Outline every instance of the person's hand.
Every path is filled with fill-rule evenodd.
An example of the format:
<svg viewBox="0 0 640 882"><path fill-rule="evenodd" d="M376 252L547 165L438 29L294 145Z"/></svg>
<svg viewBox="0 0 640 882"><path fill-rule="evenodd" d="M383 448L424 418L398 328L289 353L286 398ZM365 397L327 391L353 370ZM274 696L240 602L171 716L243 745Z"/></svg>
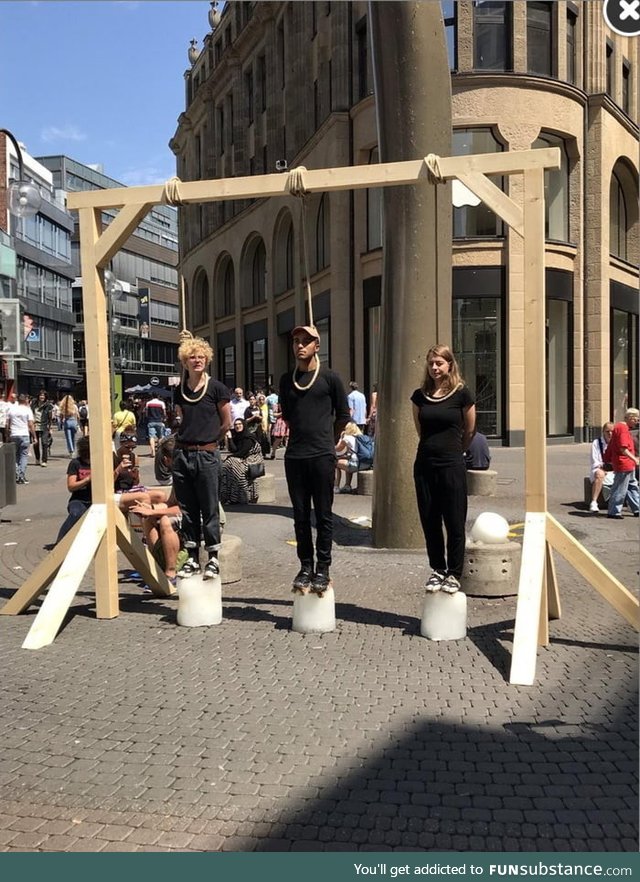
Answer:
<svg viewBox="0 0 640 882"><path fill-rule="evenodd" d="M131 513L135 514L141 517L145 517L152 516L155 512L152 504L148 503L137 503L129 509Z"/></svg>

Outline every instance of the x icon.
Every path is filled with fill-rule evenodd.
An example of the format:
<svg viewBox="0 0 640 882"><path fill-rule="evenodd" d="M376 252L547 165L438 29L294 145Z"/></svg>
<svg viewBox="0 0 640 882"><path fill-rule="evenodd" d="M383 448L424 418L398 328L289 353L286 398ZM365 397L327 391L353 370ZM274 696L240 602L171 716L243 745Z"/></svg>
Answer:
<svg viewBox="0 0 640 882"><path fill-rule="evenodd" d="M620 0L620 21L625 20L630 17L635 21L640 20L640 12L637 11L640 6L640 0Z"/></svg>

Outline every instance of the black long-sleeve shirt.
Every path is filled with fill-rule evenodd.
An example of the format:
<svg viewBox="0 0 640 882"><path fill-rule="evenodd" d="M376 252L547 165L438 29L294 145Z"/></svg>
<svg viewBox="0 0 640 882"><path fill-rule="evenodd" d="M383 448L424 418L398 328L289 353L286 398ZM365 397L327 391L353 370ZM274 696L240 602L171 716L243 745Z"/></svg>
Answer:
<svg viewBox="0 0 640 882"><path fill-rule="evenodd" d="M304 459L335 453L335 427L341 428L351 419L345 389L339 375L327 368L321 367L316 380L309 388L300 390L295 387L290 373L284 374L280 379L279 398L283 418L288 424L290 433L285 455L289 459ZM295 371L296 382L301 386L307 386L314 375L314 371L303 372Z"/></svg>

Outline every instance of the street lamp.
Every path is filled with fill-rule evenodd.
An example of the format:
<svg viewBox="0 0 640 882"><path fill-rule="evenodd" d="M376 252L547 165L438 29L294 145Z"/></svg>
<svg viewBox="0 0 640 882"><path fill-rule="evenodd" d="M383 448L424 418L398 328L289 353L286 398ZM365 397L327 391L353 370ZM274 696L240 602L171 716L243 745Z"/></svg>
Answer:
<svg viewBox="0 0 640 882"><path fill-rule="evenodd" d="M22 151L18 142L12 133L8 129L0 128L0 133L5 135L11 141L16 153L18 164L18 180L11 180L8 187L9 197L9 209L11 213L20 218L31 216L36 214L41 204L41 197L38 187L25 178Z"/></svg>

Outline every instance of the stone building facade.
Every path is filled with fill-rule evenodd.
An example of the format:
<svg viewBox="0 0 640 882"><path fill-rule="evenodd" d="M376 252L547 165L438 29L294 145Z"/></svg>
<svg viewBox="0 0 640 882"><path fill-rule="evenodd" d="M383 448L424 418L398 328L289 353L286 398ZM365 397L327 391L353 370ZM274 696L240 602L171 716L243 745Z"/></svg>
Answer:
<svg viewBox="0 0 640 882"><path fill-rule="evenodd" d="M562 169L546 173L547 420L549 438L582 440L594 435L602 423L638 401L638 41L615 34L604 24L601 3L460 1L441 3L450 59L453 101L453 154L559 146ZM188 293L188 326L210 340L216 353L215 373L230 386L265 387L291 365L289 330L305 319L305 280L308 266L315 320L322 333L322 355L346 380L355 379L368 395L377 380L384 229L379 189L296 197L216 203L180 208L181 269ZM186 75L186 105L171 143L183 181L275 172L277 161L317 168L379 162L366 2L228 3ZM465 204L453 209L452 305L453 345L477 401L480 428L499 443L521 445L524 421L522 240L482 205ZM501 180L504 190L517 199L522 185L517 176ZM421 366L407 380L407 397L420 378ZM465 193L453 187L454 206ZM425 349L433 342L425 328Z"/></svg>

